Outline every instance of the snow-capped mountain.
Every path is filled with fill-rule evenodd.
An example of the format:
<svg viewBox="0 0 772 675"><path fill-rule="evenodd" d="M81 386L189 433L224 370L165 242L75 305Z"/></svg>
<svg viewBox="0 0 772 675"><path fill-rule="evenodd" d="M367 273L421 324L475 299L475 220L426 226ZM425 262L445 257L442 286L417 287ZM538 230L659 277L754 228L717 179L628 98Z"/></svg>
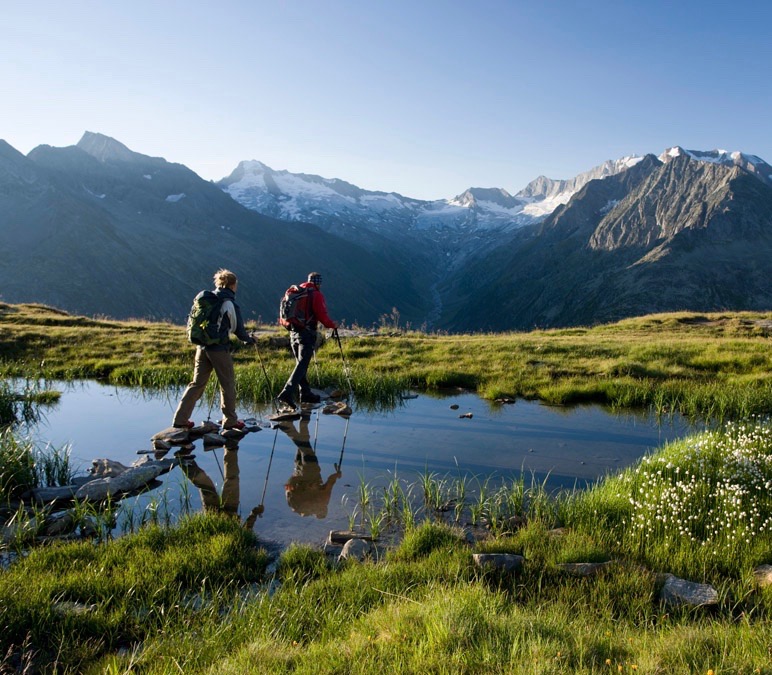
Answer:
<svg viewBox="0 0 772 675"><path fill-rule="evenodd" d="M414 199L399 194L364 190L343 180L275 170L256 160L242 161L232 174L217 184L242 205L259 213L283 220L312 223L333 234L344 237L372 250L382 250L386 240L402 249L442 261L440 278L474 255L478 255L498 245L502 235L543 220L559 206L564 205L591 180L607 178L633 166L643 157L631 156L616 160L610 160L569 180L555 180L540 176L514 195L501 188L473 187L452 198L432 201Z"/></svg>
<svg viewBox="0 0 772 675"><path fill-rule="evenodd" d="M675 146L664 151L659 157L660 161L666 163L677 157L685 155L697 161L719 164L725 166L736 166L754 175L766 184L772 186L772 166L759 157L743 153L738 151L730 152L718 149L710 151L685 150L679 146Z"/></svg>
<svg viewBox="0 0 772 675"><path fill-rule="evenodd" d="M242 162L230 176L217 183L237 201L248 208L284 220L311 222L329 230L353 226L364 227L390 238L402 238L411 232L474 235L512 230L539 221L564 204L589 181L616 174L639 162L643 157L634 156L606 162L569 180L555 180L540 176L514 196L501 188L470 188L463 193L450 199L430 201L414 199L398 194L364 190L342 180L275 170L256 160Z"/></svg>

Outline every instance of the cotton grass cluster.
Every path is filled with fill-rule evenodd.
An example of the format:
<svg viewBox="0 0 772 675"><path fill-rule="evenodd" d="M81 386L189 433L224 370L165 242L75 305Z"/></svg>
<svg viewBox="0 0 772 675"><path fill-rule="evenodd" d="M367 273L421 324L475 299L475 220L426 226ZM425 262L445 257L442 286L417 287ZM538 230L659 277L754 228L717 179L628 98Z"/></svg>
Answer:
<svg viewBox="0 0 772 675"><path fill-rule="evenodd" d="M654 546L666 549L702 548L705 555L723 559L747 560L754 550L770 546L772 529L772 427L768 419L754 418L746 422L726 424L721 430L710 431L667 447L658 454L644 459L637 468L623 476L619 496L629 499L629 516L623 520L622 536L625 545L640 551L649 550Z"/></svg>

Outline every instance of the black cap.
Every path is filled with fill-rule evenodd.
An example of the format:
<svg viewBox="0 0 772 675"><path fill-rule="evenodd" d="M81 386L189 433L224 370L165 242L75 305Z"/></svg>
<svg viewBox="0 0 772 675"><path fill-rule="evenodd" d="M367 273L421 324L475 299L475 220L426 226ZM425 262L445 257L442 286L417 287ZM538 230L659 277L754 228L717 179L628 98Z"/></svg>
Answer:
<svg viewBox="0 0 772 675"><path fill-rule="evenodd" d="M322 275L316 272L313 272L308 275L308 277L307 281L316 285L318 285L322 283Z"/></svg>

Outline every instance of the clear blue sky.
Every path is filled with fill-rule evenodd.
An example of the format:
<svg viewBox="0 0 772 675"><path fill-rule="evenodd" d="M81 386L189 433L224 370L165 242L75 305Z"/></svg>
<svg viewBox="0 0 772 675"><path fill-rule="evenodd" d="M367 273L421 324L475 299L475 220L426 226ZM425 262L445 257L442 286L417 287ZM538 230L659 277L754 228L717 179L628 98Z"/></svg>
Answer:
<svg viewBox="0 0 772 675"><path fill-rule="evenodd" d="M217 180L229 174L242 159L259 159L271 167L344 179L361 187L426 199L451 198L469 187L502 187L513 194L539 175L567 179L608 159L663 150L673 145L702 150L743 150L772 162L772 1L712 2L689 0L510 0L219 0L133 0L129 2L70 0L4 1L0 52L0 137L25 154L38 145L74 145L86 130L110 135L138 152L185 164L204 178Z"/></svg>

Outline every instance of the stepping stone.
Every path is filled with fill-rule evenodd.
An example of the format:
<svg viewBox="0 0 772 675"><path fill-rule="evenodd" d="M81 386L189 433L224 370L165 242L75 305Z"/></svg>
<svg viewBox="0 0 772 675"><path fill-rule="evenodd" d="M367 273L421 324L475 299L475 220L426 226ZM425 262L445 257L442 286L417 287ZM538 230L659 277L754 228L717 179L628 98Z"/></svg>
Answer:
<svg viewBox="0 0 772 675"><path fill-rule="evenodd" d="M325 414L333 414L346 417L352 415L352 409L344 402L337 402L325 406L322 412Z"/></svg>
<svg viewBox="0 0 772 675"><path fill-rule="evenodd" d="M301 413L295 410L288 410L286 411L280 411L273 415L269 416L269 420L277 422L295 420L301 419Z"/></svg>
<svg viewBox="0 0 772 675"><path fill-rule="evenodd" d="M226 445L226 438L219 434L215 433L207 433L203 438L204 446L216 446L220 447Z"/></svg>
<svg viewBox="0 0 772 675"><path fill-rule="evenodd" d="M157 433L151 437L151 441L154 442L158 440L174 445L175 444L184 444L189 442L191 430L186 428L178 428L171 426Z"/></svg>

